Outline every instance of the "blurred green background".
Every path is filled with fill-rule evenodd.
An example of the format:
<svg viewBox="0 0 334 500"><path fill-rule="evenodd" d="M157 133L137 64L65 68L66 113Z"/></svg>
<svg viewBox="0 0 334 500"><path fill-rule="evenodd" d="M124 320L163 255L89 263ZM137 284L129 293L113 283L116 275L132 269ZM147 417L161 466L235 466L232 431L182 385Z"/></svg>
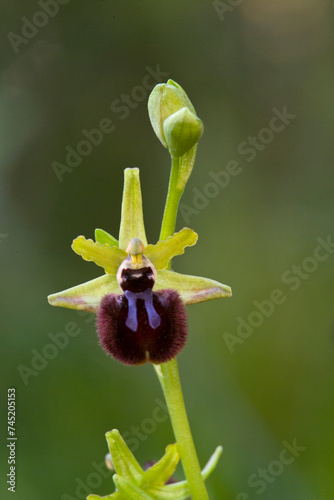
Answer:
<svg viewBox="0 0 334 500"><path fill-rule="evenodd" d="M234 1L219 2L191 1L109 1L48 3L42 12L41 2L4 2L1 19L0 169L1 349L1 450L1 499L12 498L4 479L8 471L6 440L7 389L15 386L17 399L16 500L82 499L88 491L105 496L114 490L110 473L96 471L108 450L103 433L116 427L129 439L139 462L158 459L174 436L161 406L163 398L152 366L126 367L108 358L97 343L93 317L48 306L47 295L101 275L99 268L78 258L69 246L79 233L91 238L96 226L118 235L124 167L140 167L146 228L151 243L158 238L169 174L169 156L152 131L146 108L149 91L143 87L143 79L152 88L157 82L147 69L164 72L161 81L173 78L185 88L205 126L194 170L183 198L183 213L178 216L177 228L189 226L199 233L199 243L174 261L174 270L213 278L233 286L233 298L191 306L189 310L189 340L179 359L184 394L200 461L203 465L218 444L225 446L221 461L207 484L213 500L333 500L334 400L334 375L333 248L323 249L313 258L320 239L334 238L333 219L334 3L326 0ZM113 121L114 129L82 159L79 165L57 177L52 162L65 164L66 146L76 149L85 131L94 130L105 117ZM63 349L47 351L53 356L41 370L22 378L17 366L32 368L32 357L51 343L49 334L61 333L69 322L75 322L80 331ZM212 172L221 177L231 159L239 164L238 172L224 185L212 184ZM275 289L281 290L282 304L267 305L267 317L254 305L269 299ZM242 320L259 325L248 328L243 339L236 330ZM284 442L299 447L294 456L284 452ZM275 111L291 116L274 122ZM289 465L279 460L289 456ZM127 104L114 101L129 99Z"/></svg>

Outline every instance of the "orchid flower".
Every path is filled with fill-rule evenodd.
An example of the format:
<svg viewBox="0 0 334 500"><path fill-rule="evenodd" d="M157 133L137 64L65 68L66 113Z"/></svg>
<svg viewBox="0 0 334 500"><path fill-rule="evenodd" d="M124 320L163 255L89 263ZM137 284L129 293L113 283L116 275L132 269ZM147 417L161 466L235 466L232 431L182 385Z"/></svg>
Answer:
<svg viewBox="0 0 334 500"><path fill-rule="evenodd" d="M186 247L194 245L198 237L192 229L185 228L155 245L147 244L143 215L139 171L136 167L125 169L125 182L123 195L119 241L100 228L95 231L95 242L82 236L77 237L72 244L72 249L84 259L93 262L104 269L105 274L95 279L49 296L48 300L51 305L96 312L98 328L101 343L107 352L124 363L133 364L141 364L147 361L159 364L175 357L184 345L187 336L185 305L201 302L231 295L231 288L211 279L177 273L167 268L173 257L183 254ZM126 274L132 281L131 285L125 284ZM151 283L147 283L149 274Z"/></svg>

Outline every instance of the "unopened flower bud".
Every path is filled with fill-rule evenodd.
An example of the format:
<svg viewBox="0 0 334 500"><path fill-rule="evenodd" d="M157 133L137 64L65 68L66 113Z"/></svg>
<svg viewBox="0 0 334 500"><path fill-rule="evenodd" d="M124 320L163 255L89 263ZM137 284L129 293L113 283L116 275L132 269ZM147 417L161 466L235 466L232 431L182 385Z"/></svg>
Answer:
<svg viewBox="0 0 334 500"><path fill-rule="evenodd" d="M168 148L173 156L182 156L197 143L203 131L202 122L197 118L195 110L191 102L181 86L172 80L168 80L167 84L158 84L151 93L148 102L148 110L151 123L154 130L157 136L163 145ZM169 120L166 125L164 124Z"/></svg>
<svg viewBox="0 0 334 500"><path fill-rule="evenodd" d="M201 120L186 107L184 107L171 115L164 121L163 128L165 137L170 153L172 157L181 157L195 145L199 140L203 133L203 125Z"/></svg>

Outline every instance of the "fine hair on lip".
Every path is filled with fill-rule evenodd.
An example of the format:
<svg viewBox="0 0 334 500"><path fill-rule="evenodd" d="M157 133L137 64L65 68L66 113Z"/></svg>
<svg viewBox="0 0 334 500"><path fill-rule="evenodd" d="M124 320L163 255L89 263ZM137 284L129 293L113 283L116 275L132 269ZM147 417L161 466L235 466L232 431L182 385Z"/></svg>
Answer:
<svg viewBox="0 0 334 500"><path fill-rule="evenodd" d="M143 297L140 293L133 293L133 303L129 303L126 293L121 295L111 294L107 295L102 299L97 316L97 327L101 346L114 358L126 364L143 364L149 361L158 364L168 361L175 357L185 345L187 335L186 312L185 307L178 293L174 290L166 289L158 292L148 291L152 300L151 307L160 319L160 323L152 321L152 311ZM130 308L130 325L127 323ZM157 325L155 328L151 327Z"/></svg>

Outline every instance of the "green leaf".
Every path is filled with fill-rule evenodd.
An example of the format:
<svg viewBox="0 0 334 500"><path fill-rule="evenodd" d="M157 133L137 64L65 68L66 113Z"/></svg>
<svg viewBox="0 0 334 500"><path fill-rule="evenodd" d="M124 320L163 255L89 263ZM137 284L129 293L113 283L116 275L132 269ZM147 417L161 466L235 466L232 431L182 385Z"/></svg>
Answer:
<svg viewBox="0 0 334 500"><path fill-rule="evenodd" d="M48 296L48 300L51 305L56 306L64 307L72 309L83 310L92 312L96 312L103 296L110 293L114 293L118 294L122 293L115 275L105 275L87 282L65 290Z"/></svg>
<svg viewBox="0 0 334 500"><path fill-rule="evenodd" d="M147 483L151 486L163 486L173 474L180 459L176 443L167 446L165 455L157 462L144 472L144 478Z"/></svg>
<svg viewBox="0 0 334 500"><path fill-rule="evenodd" d="M157 273L157 277L153 291L157 291L169 288L177 290L185 304L191 304L224 297L230 297L232 294L231 288L228 286L211 279L188 275L182 274L167 270L162 270Z"/></svg>
<svg viewBox="0 0 334 500"><path fill-rule="evenodd" d="M127 258L127 253L116 246L111 247L107 244L102 245L90 239L88 240L83 236L79 236L72 242L72 249L86 261L93 261L97 265L104 268L105 272L108 274L116 274L119 267L124 259Z"/></svg>
<svg viewBox="0 0 334 500"><path fill-rule="evenodd" d="M115 429L106 433L106 437L111 455L113 464L117 474L123 477L140 483L143 479L144 475L144 472L121 436L118 430Z"/></svg>
<svg viewBox="0 0 334 500"><path fill-rule="evenodd" d="M131 239L135 238L139 238L146 247L147 243L143 217L142 200L139 173L139 168L127 168L124 172L124 186L122 203L121 220L119 238L119 247L125 251Z"/></svg>
<svg viewBox="0 0 334 500"><path fill-rule="evenodd" d="M157 270L165 269L168 265L169 262L174 256L183 254L185 247L194 245L198 239L198 235L191 229L187 228L183 228L182 230L167 238L166 240L160 241L155 245L148 245L145 250L145 256L150 260Z"/></svg>
<svg viewBox="0 0 334 500"><path fill-rule="evenodd" d="M102 229L98 228L96 229L95 230L95 241L101 244L102 245L107 244L112 247L115 246L119 246L118 240L111 235L107 232Z"/></svg>

